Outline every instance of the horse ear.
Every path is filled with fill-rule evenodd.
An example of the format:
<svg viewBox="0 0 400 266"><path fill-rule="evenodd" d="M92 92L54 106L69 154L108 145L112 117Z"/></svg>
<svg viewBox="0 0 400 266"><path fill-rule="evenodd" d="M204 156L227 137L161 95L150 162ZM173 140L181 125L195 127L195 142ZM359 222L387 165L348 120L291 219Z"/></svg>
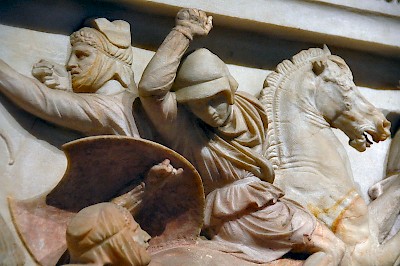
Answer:
<svg viewBox="0 0 400 266"><path fill-rule="evenodd" d="M312 70L317 76L321 74L324 70L325 69L325 65L323 61L321 60L316 61L312 62Z"/></svg>
<svg viewBox="0 0 400 266"><path fill-rule="evenodd" d="M324 54L331 55L331 53L327 45L325 43L323 46L323 51L326 53Z"/></svg>

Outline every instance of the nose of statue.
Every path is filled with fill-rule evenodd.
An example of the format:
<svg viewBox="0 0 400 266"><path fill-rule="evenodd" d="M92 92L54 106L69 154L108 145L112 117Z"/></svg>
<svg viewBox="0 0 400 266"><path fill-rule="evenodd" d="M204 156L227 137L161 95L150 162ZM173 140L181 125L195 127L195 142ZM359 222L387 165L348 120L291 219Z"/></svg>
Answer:
<svg viewBox="0 0 400 266"><path fill-rule="evenodd" d="M72 68L76 67L76 61L75 57L71 55L67 63L66 67L69 72Z"/></svg>

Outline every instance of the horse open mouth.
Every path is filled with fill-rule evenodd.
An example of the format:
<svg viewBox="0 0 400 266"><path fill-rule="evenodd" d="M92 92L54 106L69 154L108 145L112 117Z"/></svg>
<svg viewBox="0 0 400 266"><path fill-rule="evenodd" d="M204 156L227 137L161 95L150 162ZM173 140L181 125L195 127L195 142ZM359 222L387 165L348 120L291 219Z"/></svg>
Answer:
<svg viewBox="0 0 400 266"><path fill-rule="evenodd" d="M358 137L354 139L350 139L349 141L349 145L361 152L365 151L366 149L370 147L373 143L374 142L378 143L380 140L374 133L370 131L365 131L367 132L364 132ZM372 137L372 141L371 139Z"/></svg>

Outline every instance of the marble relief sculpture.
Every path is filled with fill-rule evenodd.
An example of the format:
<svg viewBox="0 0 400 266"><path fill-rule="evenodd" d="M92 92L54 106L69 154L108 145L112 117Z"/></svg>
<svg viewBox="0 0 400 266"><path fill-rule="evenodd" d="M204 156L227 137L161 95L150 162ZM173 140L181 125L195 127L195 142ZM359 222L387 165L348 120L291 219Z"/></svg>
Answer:
<svg viewBox="0 0 400 266"><path fill-rule="evenodd" d="M69 83L64 79L70 75L59 66L50 63L46 61L42 61L35 65L32 72L41 82L24 76L15 71L2 60L0 60L0 92L21 108L51 123L77 131L86 136L108 134L117 135L138 136L138 131L132 113L132 104L136 96L136 85L133 78L133 72L131 67L133 58L131 46L130 24L120 20L111 22L104 18L99 18L91 21L91 27L85 27L71 34L70 39L72 48L70 56L66 66L71 76L72 91L68 89Z"/></svg>
<svg viewBox="0 0 400 266"><path fill-rule="evenodd" d="M150 256L146 250L148 246L149 235L139 227L128 210L112 203L100 203L83 209L69 222L66 232L67 245L70 256L70 261L74 265L85 265L89 264L98 265L131 265L140 266L148 265L150 261Z"/></svg>
<svg viewBox="0 0 400 266"><path fill-rule="evenodd" d="M400 136L400 131L398 127L396 132L394 129L395 134L394 134L388 154L386 172L385 178L381 181L371 187L368 192L372 200L384 201L387 206L393 206L392 212L383 212L378 208L371 210L373 216L377 223L381 225L387 225L385 226L380 226L379 229L378 239L380 243L384 242L388 237L396 233L396 228L398 231L398 224L397 228L391 226L399 219L400 209Z"/></svg>
<svg viewBox="0 0 400 266"><path fill-rule="evenodd" d="M42 119L62 127L68 128L87 136L107 134L116 135L138 136L138 132L132 112L132 105L137 93L137 89L133 77L132 65L133 57L131 46L130 26L127 22L119 20L111 22L104 18L100 18L90 21L89 25L70 35L71 51L66 68L47 61L42 60L33 67L32 73L38 80L21 75L0 59L0 93L22 109ZM41 242L37 239L31 241L22 234L23 241L37 261L52 261L57 260L46 252L47 241ZM21 204L23 210L29 209L36 210L47 206L41 196L39 199L25 202L11 201L11 206ZM20 227L23 233L27 233L33 228L33 232L40 231L44 232L49 229L40 228L42 220L32 220ZM42 219L49 221L53 218L48 211L40 212L36 216L50 216ZM66 214L56 223L65 225L70 216ZM62 242L57 244L51 243L54 250L60 248L59 252L63 252L63 246ZM13 165L14 161L11 151L12 144L5 139L10 148L10 158L9 165ZM55 226L52 228L54 235L65 229ZM0 126L0 136L8 136L3 130ZM43 253L36 250L43 249ZM60 255L56 252L55 257Z"/></svg>
<svg viewBox="0 0 400 266"><path fill-rule="evenodd" d="M13 236L10 229L2 216L0 214L0 265L11 266L15 265L20 266L25 265L25 259L23 255L22 249L17 245L16 241Z"/></svg>
<svg viewBox="0 0 400 266"><path fill-rule="evenodd" d="M290 60L286 60L279 64L276 71L270 74L266 79L260 100L266 107L268 118L268 138L269 146L265 155L273 165L276 175L274 184L284 190L287 198L297 201L304 206L335 233L347 246L344 265L393 265L400 254L400 233L384 244L378 242L380 228L393 226L393 220L383 220L379 224L369 213L382 215L391 214L397 215L399 210L398 188L391 190L393 202L379 197L369 205L361 198L354 183L347 155L332 131L331 127L341 129L349 138L349 144L360 152L365 151L372 143L371 136L374 142L382 141L390 136L390 122L371 104L361 95L354 83L351 71L343 59L334 55L325 47L324 49L313 48L300 52Z"/></svg>
<svg viewBox="0 0 400 266"><path fill-rule="evenodd" d="M283 199L284 193L270 183L274 180L272 165L262 155L267 145L265 136L267 119L259 101L244 93L236 93L237 83L230 74L225 64L215 55L203 48L190 54L181 62L184 53L195 35L206 35L211 29L211 17L207 17L205 13L194 9L184 9L178 13L175 27L166 38L148 65L138 86L140 99L146 113L156 129L162 143L178 152L188 159L198 170L202 179L206 197L205 219L203 229L211 240L227 245L232 245L240 250L240 256L248 260L264 263L277 259L289 251L297 249L312 253L317 252L308 259L312 265L336 265L341 261L344 245L333 234L297 203Z"/></svg>
<svg viewBox="0 0 400 266"><path fill-rule="evenodd" d="M371 188L370 193L374 200L369 205L361 198L353 181L347 155L332 132L331 127L340 128L349 138L349 144L359 151L365 151L373 142L383 141L390 136L390 124L378 110L361 96L352 79L352 74L344 60L331 54L327 47L306 50L283 62L267 78L259 98L237 91L238 84L223 61L205 47L184 55L194 37L208 35L212 28L212 17L197 9L182 9L176 14L175 26L167 36L147 66L137 88L133 79L130 27L127 22L119 20L111 22L104 18L92 20L90 25L70 35L72 50L66 68L44 60L37 63L31 71L37 80L19 74L0 59L0 92L21 108L51 123L74 130L88 136L65 144L63 150L68 160L68 167L60 182L50 191L31 199L9 199L9 206L14 225L23 243L36 262L41 265L192 265L245 266L264 265L301 266L396 265L399 260L400 234L385 240L400 210L400 191L397 164L389 162L388 179ZM392 162L398 159L398 138L393 143ZM133 113L135 97L140 111L140 122ZM378 220L373 215L381 215Z"/></svg>
<svg viewBox="0 0 400 266"><path fill-rule="evenodd" d="M110 260L117 266L122 261L136 258L136 254L128 253L125 257L112 258L115 253L123 254L127 252L121 242L130 239L117 239L108 243L109 247L98 246L104 240L119 232L117 228L136 227L136 223L132 220L127 221L126 226L120 223L125 220L128 212L141 225L137 232L141 239L134 239L138 244L137 250L142 250L149 239L142 229L151 236L149 252L154 253L177 244L189 245L195 241L199 235L204 215L204 194L199 174L189 162L177 153L159 144L138 138L115 136L97 136L80 139L66 144L63 147L69 162L67 170L60 183L49 192L32 199L20 200L10 199L9 204L14 224L23 242L38 264L48 266L58 263L93 263ZM109 201L113 205L122 206L116 209L102 205L95 204ZM121 213L114 215L116 220L103 216L108 213ZM85 223L85 215L88 219L85 229L79 225ZM84 230L91 232L96 231L90 236L85 234ZM76 213L89 206L76 218ZM71 254L65 253L68 245ZM64 236L68 227L68 239ZM107 255L106 250L110 250L111 254ZM82 252L83 247L88 253ZM117 264L116 259L122 259ZM128 244L136 246L133 242Z"/></svg>

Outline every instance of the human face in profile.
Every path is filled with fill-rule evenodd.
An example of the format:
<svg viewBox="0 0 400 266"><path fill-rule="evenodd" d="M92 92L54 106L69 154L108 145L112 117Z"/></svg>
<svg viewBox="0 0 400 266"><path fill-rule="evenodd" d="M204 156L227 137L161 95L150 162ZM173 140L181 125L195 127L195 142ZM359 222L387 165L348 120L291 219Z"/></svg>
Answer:
<svg viewBox="0 0 400 266"><path fill-rule="evenodd" d="M71 54L67 63L67 70L71 72L72 87L75 92L92 92L94 91L86 91L90 84L85 84L90 78L93 74L91 69L98 55L98 51L93 47L87 44L83 43L77 43L72 46ZM86 88L82 91L78 88Z"/></svg>
<svg viewBox="0 0 400 266"><path fill-rule="evenodd" d="M151 237L147 232L141 229L140 225L139 225L134 221L132 222L136 224L135 225L131 227L132 237L135 242L145 250L149 247L149 243L148 242L150 241Z"/></svg>
<svg viewBox="0 0 400 266"><path fill-rule="evenodd" d="M212 96L202 99L194 100L187 103L189 110L196 116L204 122L212 127L219 127L225 125L230 117L232 110L232 105L229 104L227 100L227 92L220 92Z"/></svg>

